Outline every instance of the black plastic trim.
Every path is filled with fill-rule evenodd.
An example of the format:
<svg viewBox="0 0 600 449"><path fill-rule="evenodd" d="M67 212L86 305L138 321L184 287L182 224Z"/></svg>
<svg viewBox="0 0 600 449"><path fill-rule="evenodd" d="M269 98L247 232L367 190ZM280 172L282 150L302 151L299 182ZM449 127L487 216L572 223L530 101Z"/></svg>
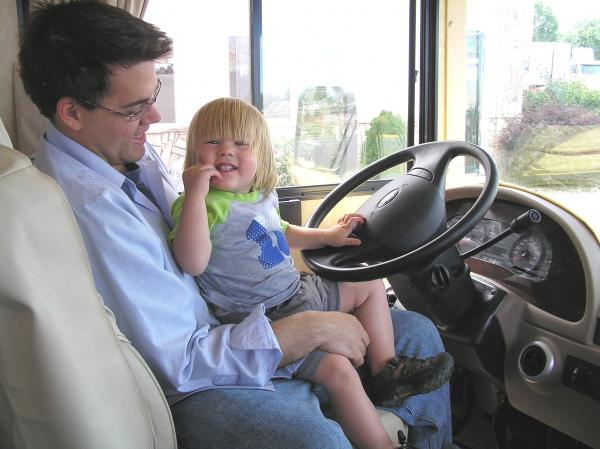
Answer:
<svg viewBox="0 0 600 449"><path fill-rule="evenodd" d="M263 78L262 43L262 0L251 0L250 5L250 47L251 95L253 105L262 112L264 106L263 101Z"/></svg>
<svg viewBox="0 0 600 449"><path fill-rule="evenodd" d="M27 24L29 14L30 4L30 0L16 0L16 6L18 25L19 33L21 37L23 32L26 22Z"/></svg>
<svg viewBox="0 0 600 449"><path fill-rule="evenodd" d="M408 50L409 54L408 69L408 83L407 87L408 91L407 130L407 146L413 146L415 143L415 122L416 86L418 78L418 73L416 69L416 19L417 15L416 8L416 0L410 0L409 9L409 30L408 34L409 45Z"/></svg>
<svg viewBox="0 0 600 449"><path fill-rule="evenodd" d="M296 199L301 200L306 200L321 199L328 195L339 184L322 184L324 185L301 186L279 187L277 190L279 201ZM373 181L368 181L353 191L347 196L357 196L372 193L378 190L391 180L375 180Z"/></svg>
<svg viewBox="0 0 600 449"><path fill-rule="evenodd" d="M419 143L425 143L437 140L437 93L438 52L439 32L439 0L421 0L420 57L420 98L419 121Z"/></svg>
<svg viewBox="0 0 600 449"><path fill-rule="evenodd" d="M600 318L598 318L597 321L593 339L593 343L597 345L600 345Z"/></svg>

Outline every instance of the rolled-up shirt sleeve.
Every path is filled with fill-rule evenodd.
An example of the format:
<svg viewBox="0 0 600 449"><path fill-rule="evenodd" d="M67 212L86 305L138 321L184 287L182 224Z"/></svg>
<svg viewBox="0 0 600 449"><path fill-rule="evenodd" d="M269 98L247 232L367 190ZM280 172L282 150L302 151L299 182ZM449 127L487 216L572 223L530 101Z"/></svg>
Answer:
<svg viewBox="0 0 600 449"><path fill-rule="evenodd" d="M258 306L245 320L235 325L219 325L201 296L193 278L181 272L171 255L166 238L168 230L161 217L143 213L119 190L105 192L99 198L74 205L74 212L83 235L97 287L105 303L114 313L119 327L149 364L161 384L171 404L193 392L213 388L272 388L271 380L282 357L281 350L262 306Z"/></svg>

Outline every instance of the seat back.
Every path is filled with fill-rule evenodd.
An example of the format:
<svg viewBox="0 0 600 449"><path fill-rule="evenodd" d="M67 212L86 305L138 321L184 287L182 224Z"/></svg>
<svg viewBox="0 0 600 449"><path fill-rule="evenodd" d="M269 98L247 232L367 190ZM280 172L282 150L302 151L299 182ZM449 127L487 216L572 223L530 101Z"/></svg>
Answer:
<svg viewBox="0 0 600 449"><path fill-rule="evenodd" d="M70 206L58 185L49 177L38 171L22 153L0 145L0 448L99 449L176 448L175 432L168 404L154 376L142 358L118 329L111 313L104 305L96 290L81 236Z"/></svg>

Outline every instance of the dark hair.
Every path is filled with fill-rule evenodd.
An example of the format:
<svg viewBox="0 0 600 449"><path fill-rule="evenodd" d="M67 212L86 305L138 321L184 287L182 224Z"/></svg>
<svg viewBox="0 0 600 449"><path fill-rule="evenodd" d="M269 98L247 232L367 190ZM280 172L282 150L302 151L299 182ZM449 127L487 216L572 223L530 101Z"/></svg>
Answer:
<svg viewBox="0 0 600 449"><path fill-rule="evenodd" d="M52 120L59 99L65 96L96 103L109 91L112 68L116 66L128 67L141 62L155 60L171 53L173 41L155 26L133 16L124 10L95 1L70 1L60 5L40 4L31 14L21 42L19 55L20 71L25 90L44 116Z"/></svg>

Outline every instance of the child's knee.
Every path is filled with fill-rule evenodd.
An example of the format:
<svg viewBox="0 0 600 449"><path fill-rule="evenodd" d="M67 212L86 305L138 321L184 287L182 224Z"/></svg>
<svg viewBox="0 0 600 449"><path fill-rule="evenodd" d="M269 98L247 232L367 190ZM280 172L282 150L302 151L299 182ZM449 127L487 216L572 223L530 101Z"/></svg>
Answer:
<svg viewBox="0 0 600 449"><path fill-rule="evenodd" d="M352 385L360 382L360 379L356 370L348 358L338 354L326 353L322 359L319 368L321 372L321 379L320 383L327 389L333 388L337 389Z"/></svg>
<svg viewBox="0 0 600 449"><path fill-rule="evenodd" d="M385 286L382 280L376 279L376 280L357 282L342 282L340 285L340 293L342 305L342 311L347 311L351 312L360 307L365 303L369 301L381 301L387 303L387 295L385 290ZM344 310L344 308L348 309L350 310Z"/></svg>

